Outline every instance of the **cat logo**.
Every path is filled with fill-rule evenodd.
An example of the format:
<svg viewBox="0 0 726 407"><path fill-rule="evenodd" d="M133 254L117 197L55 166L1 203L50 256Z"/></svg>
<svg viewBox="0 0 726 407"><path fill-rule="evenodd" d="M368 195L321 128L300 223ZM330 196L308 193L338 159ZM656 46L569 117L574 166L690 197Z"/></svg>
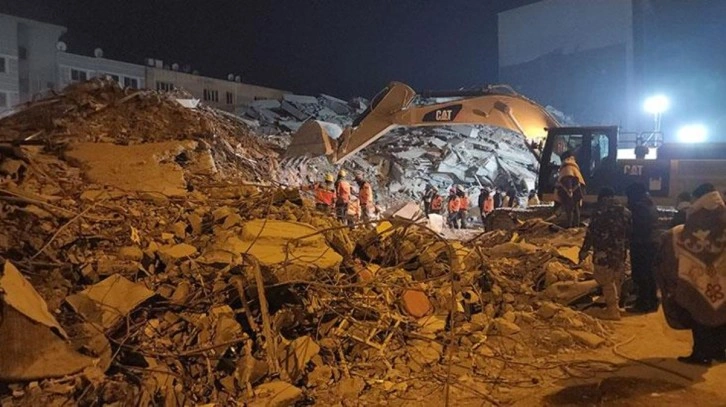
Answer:
<svg viewBox="0 0 726 407"><path fill-rule="evenodd" d="M435 113L435 117L436 121L451 121L453 111L451 109L448 109L444 110L437 110Z"/></svg>
<svg viewBox="0 0 726 407"><path fill-rule="evenodd" d="M435 110L430 111L423 116L422 121L425 122L450 122L455 121L457 116L463 108L462 104L454 104L443 107L441 107Z"/></svg>
<svg viewBox="0 0 726 407"><path fill-rule="evenodd" d="M643 171L643 165L624 165L623 169L623 173L626 175L637 176L641 176Z"/></svg>

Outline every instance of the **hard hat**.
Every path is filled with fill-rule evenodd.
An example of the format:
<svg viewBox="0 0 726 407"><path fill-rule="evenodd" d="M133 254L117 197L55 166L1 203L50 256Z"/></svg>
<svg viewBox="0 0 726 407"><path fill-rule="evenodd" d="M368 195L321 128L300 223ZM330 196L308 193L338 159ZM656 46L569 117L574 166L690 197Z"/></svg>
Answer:
<svg viewBox="0 0 726 407"><path fill-rule="evenodd" d="M326 182L334 182L334 178L332 174L328 173L327 173L324 178Z"/></svg>
<svg viewBox="0 0 726 407"><path fill-rule="evenodd" d="M458 185L457 184L456 189L461 192L465 192L465 190L463 186L462 185Z"/></svg>
<svg viewBox="0 0 726 407"><path fill-rule="evenodd" d="M339 177L343 177L347 176L347 171L343 169L341 169L338 174Z"/></svg>

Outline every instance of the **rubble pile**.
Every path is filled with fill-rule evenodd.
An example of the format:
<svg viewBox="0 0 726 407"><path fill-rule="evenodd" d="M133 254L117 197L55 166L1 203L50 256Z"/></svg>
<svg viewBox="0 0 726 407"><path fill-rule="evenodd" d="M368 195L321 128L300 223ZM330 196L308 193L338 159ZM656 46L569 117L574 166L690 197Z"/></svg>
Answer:
<svg viewBox="0 0 726 407"><path fill-rule="evenodd" d="M16 145L45 145L54 150L65 149L68 145L81 144L81 148L96 149L82 143L111 143L115 145L129 146L153 143L165 143L155 155L158 161L174 161L182 165L189 163L199 166L206 172L212 174L222 171L224 176L239 176L251 181L269 181L277 164L277 155L268 144L253 135L246 125L233 116L223 115L218 111L193 103L194 108L185 108L182 103L187 101L189 96L182 93L166 94L144 90L122 89L113 80L95 79L87 82L71 85L61 93L38 102L34 102L13 115L0 119L0 143L12 143ZM125 153L135 157L144 148L130 149L117 148L113 153ZM164 148L176 145L171 141L184 141L179 148Z"/></svg>
<svg viewBox="0 0 726 407"><path fill-rule="evenodd" d="M478 195L480 186L499 187L506 190L513 187L524 194L535 187L537 160L528 148L523 135L503 129L484 125L453 125L401 128L397 128L348 160L344 165L347 169L364 172L373 183L380 202L384 207L420 197L426 184L433 184L443 190L455 184L470 187L470 194L475 200ZM348 102L325 95L318 97L291 95L285 95L282 100L257 100L237 113L252 120L258 131L282 147L286 146L288 142L286 134L297 131L306 120L313 119L340 127L350 126L356 116L364 112L366 104L360 99ZM310 160L293 160L285 164L281 176L284 183L299 184L307 175L318 176L325 172L337 172L323 157ZM437 99L421 99L416 103L437 103Z"/></svg>
<svg viewBox="0 0 726 407"><path fill-rule="evenodd" d="M156 93L145 92L128 99L98 83L73 88L46 103L69 106L39 129L35 104L0 123L3 140L21 141L4 148L0 163L0 260L3 268L0 274L0 347L0 402L4 405L70 404L205 405L379 404L388 399L439 400L483 399L495 403L508 401L516 388L531 387L577 371L585 366L558 360L558 355L608 343L607 326L565 305L593 292L585 281L590 271L573 263L573 248L582 238L582 231L564 230L542 221L530 220L509 231L485 232L466 242L448 241L419 223L397 218L379 221L375 227L351 229L313 207L309 197L294 189L284 189L260 183L274 176L275 153L263 144L245 139L250 135L232 121L203 107L189 109ZM96 115L111 115L117 107L138 121L106 128ZM140 127L147 109L165 122L165 110L176 119L147 131ZM203 160L197 155L203 142L211 159ZM132 112L126 103L139 103L139 112Z"/></svg>

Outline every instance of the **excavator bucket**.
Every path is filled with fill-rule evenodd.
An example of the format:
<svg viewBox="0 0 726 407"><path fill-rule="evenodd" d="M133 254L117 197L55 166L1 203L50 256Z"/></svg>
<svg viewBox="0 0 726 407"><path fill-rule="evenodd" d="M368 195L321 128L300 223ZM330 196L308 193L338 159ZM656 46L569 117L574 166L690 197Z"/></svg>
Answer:
<svg viewBox="0 0 726 407"><path fill-rule="evenodd" d="M285 154L288 157L311 156L327 156L331 158L335 156L337 142L331 136L330 131L330 126L315 120L308 120L303 124L293 136L291 143L288 147Z"/></svg>
<svg viewBox="0 0 726 407"><path fill-rule="evenodd" d="M395 114L408 107L416 94L414 90L402 83L393 82L376 96L375 96L367 110L360 115L353 123L353 127L340 131L335 124L309 120L293 135L292 141L286 152L286 156L290 157L305 156L327 156L331 162L337 163L365 147L382 136L391 128L397 125L394 121ZM334 132L339 134L330 134Z"/></svg>

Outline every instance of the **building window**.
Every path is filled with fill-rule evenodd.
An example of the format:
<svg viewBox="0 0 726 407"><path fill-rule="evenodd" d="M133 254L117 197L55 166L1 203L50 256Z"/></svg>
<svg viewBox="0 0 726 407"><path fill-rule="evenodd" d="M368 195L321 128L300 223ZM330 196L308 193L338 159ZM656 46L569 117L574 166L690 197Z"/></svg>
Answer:
<svg viewBox="0 0 726 407"><path fill-rule="evenodd" d="M0 73L6 73L7 71L7 62L6 58L2 57L0 57Z"/></svg>
<svg viewBox="0 0 726 407"><path fill-rule="evenodd" d="M124 77L124 84L123 82L124 87L135 89L139 89L138 79L134 78L126 77Z"/></svg>
<svg viewBox="0 0 726 407"><path fill-rule="evenodd" d="M107 76L114 81L118 83L120 83L120 79L118 75L108 74Z"/></svg>
<svg viewBox="0 0 726 407"><path fill-rule="evenodd" d="M71 69L71 80L74 81L85 81L88 79L88 75L86 71L79 70L75 69Z"/></svg>
<svg viewBox="0 0 726 407"><path fill-rule="evenodd" d="M230 104L234 104L234 96L232 92L226 92L226 103L232 105Z"/></svg>
<svg viewBox="0 0 726 407"><path fill-rule="evenodd" d="M219 101L218 92L219 91L215 90L204 89L203 96L204 101L214 102L218 102Z"/></svg>
<svg viewBox="0 0 726 407"><path fill-rule="evenodd" d="M159 91L171 91L175 89L174 84L169 82L157 81L156 84L156 90Z"/></svg>
<svg viewBox="0 0 726 407"><path fill-rule="evenodd" d="M4 108L9 107L9 100L8 93L2 92L0 92L0 109Z"/></svg>

